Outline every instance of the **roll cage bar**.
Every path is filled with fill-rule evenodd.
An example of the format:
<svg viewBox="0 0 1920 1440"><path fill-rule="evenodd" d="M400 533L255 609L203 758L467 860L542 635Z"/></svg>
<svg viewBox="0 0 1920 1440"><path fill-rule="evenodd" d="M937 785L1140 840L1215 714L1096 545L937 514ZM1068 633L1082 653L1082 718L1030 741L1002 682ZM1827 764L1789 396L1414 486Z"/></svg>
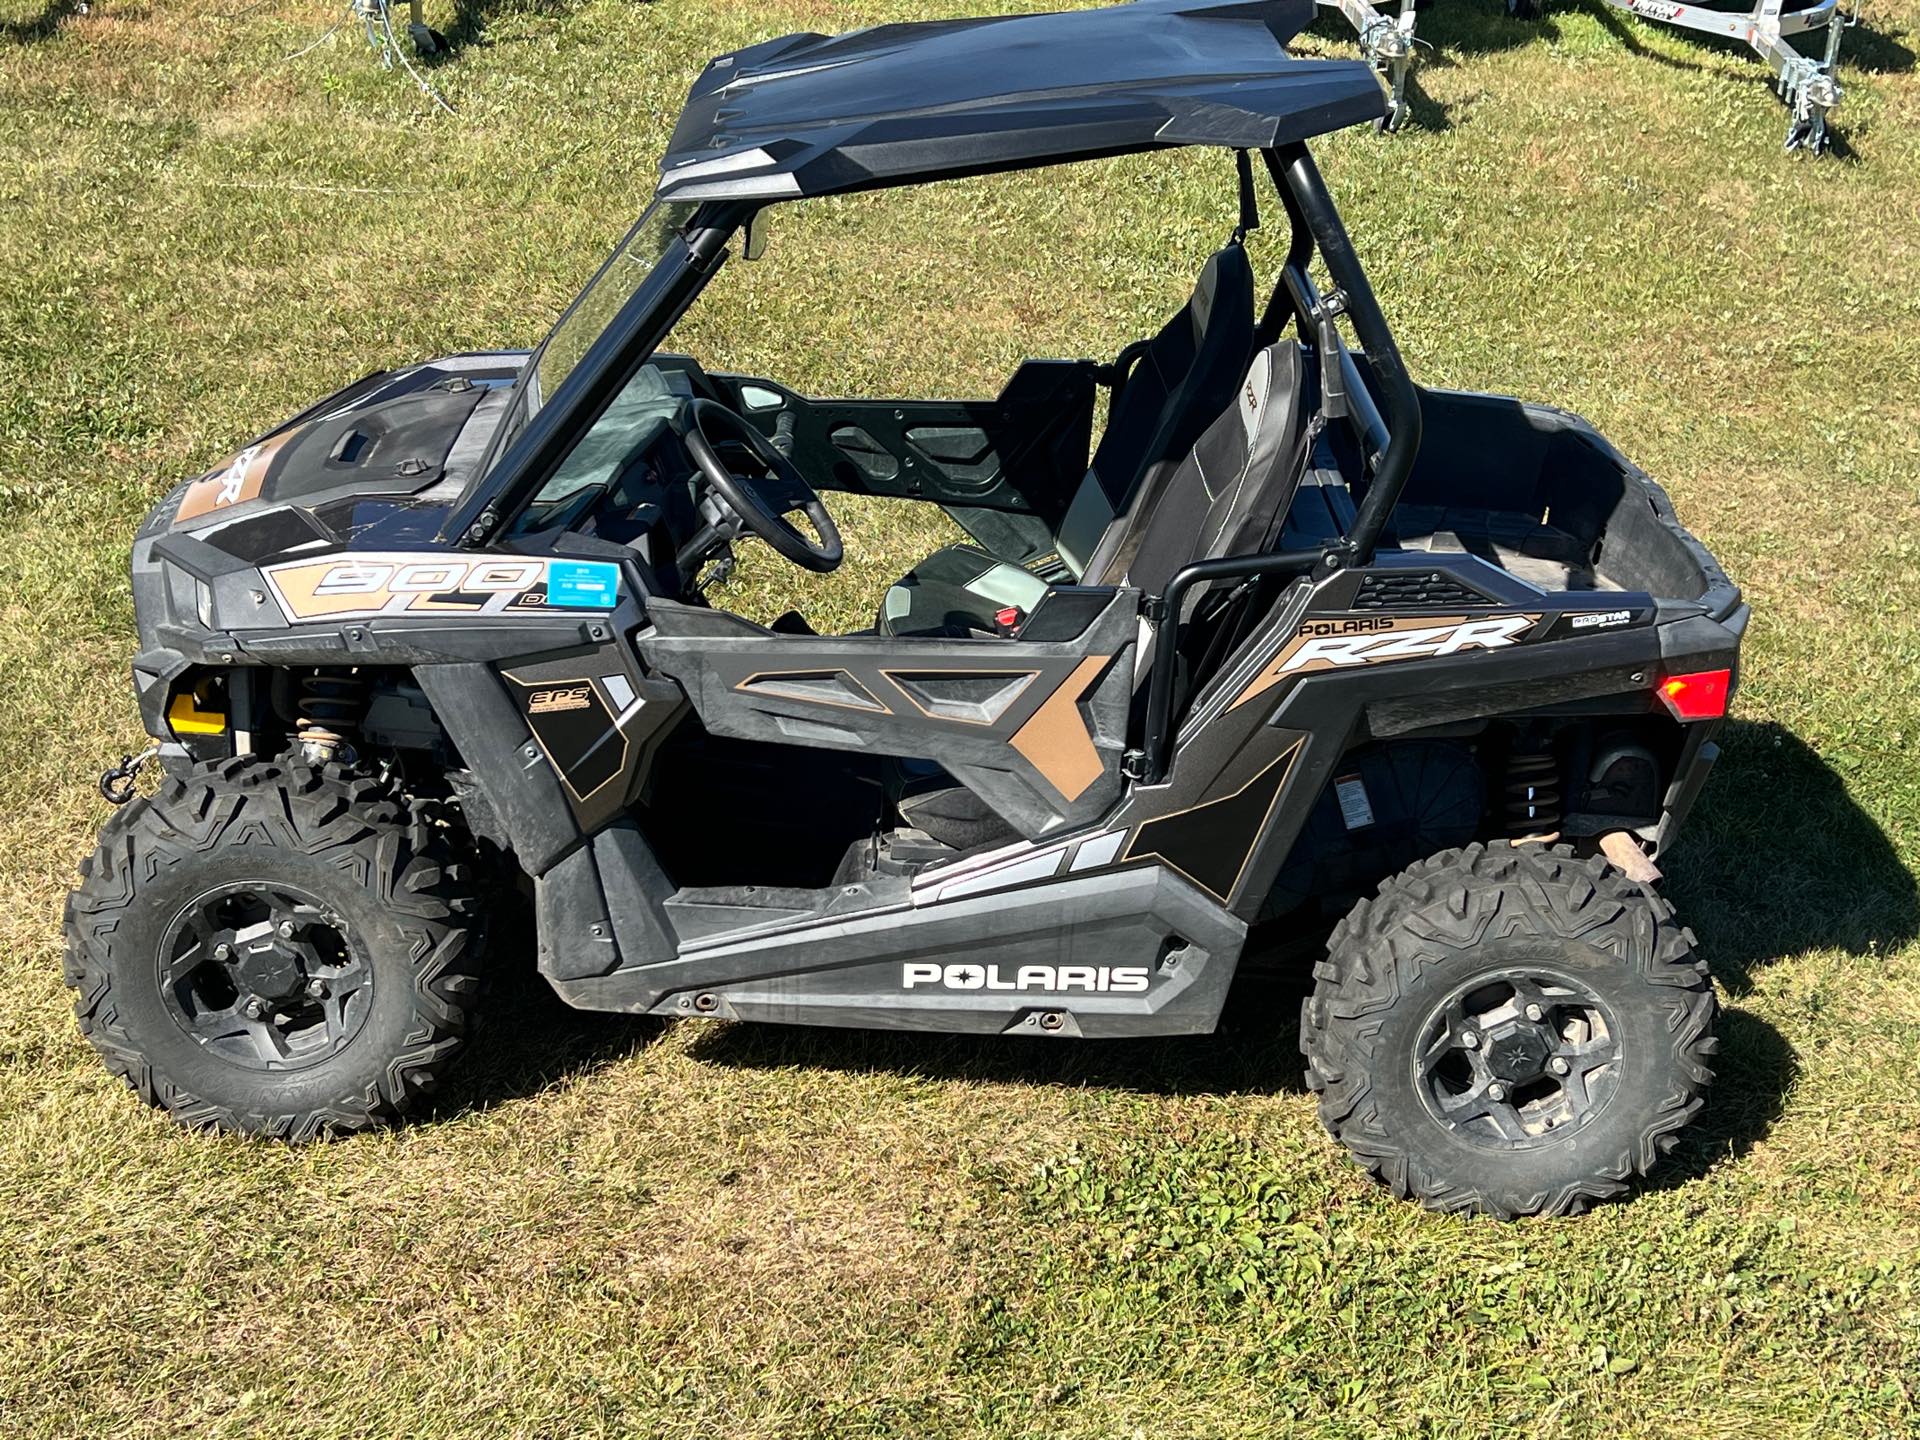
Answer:
<svg viewBox="0 0 1920 1440"><path fill-rule="evenodd" d="M1145 615L1158 630L1177 624L1184 598L1196 586L1220 581L1330 574L1369 562L1411 471L1421 438L1420 401L1323 178L1303 141L1261 152L1290 222L1289 243L1277 282L1255 330L1255 345L1274 344L1288 324L1319 354L1322 416L1347 421L1360 448L1368 480L1350 532L1319 548L1230 556L1196 562L1175 573L1163 594L1145 599ZM545 401L449 519L445 535L459 546L481 546L518 513L567 453L570 441L597 418L662 341L724 260L727 240L759 209L759 202L704 203L683 232L681 248L670 248L554 394ZM1178 645L1164 642L1154 648L1138 776L1146 784L1164 779L1171 734ZM1384 407L1376 401L1337 328L1342 316L1350 323L1371 365ZM1334 288L1322 295L1307 270L1317 250Z"/></svg>
<svg viewBox="0 0 1920 1440"><path fill-rule="evenodd" d="M1176 572L1161 596L1146 600L1146 616L1157 630L1177 624L1186 596L1196 586L1221 581L1333 574L1344 568L1368 564L1409 476L1420 444L1422 423L1419 399L1324 181L1303 142L1262 153L1290 221L1290 242L1276 286L1255 332L1256 347L1274 344L1290 317L1302 342L1314 346L1319 356L1323 418L1347 420L1356 434L1369 480L1350 532L1322 548L1223 557L1195 562ZM1153 654L1139 772L1142 783L1153 784L1166 777L1179 649L1172 636L1161 636ZM1383 416L1336 327L1344 314L1369 357L1386 406ZM1322 296L1307 270L1317 247L1334 288Z"/></svg>

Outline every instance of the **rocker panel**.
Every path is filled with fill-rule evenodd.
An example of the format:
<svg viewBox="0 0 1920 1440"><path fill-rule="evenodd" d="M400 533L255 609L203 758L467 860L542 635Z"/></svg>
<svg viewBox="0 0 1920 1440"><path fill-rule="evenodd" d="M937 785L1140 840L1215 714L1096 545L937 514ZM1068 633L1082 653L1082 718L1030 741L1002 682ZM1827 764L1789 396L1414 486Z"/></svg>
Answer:
<svg viewBox="0 0 1920 1440"><path fill-rule="evenodd" d="M681 683L706 729L715 735L932 760L972 790L1021 835L1032 838L1095 821L1118 801L1137 626L1137 593L1117 590L1091 624L1073 641L1036 643L1007 639L890 639L874 636L831 638L779 634L740 620L718 627L711 615L688 616L684 634L674 606L657 605L652 613L656 629L638 643L647 665ZM976 679L993 691L990 707L942 707L923 704L928 684Z"/></svg>

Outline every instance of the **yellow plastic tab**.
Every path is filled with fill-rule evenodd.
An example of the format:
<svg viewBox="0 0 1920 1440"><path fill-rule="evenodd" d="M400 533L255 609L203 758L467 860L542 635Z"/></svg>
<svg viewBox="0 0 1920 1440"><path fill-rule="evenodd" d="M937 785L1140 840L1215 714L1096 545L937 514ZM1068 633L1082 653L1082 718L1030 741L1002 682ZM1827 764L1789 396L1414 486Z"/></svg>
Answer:
<svg viewBox="0 0 1920 1440"><path fill-rule="evenodd" d="M176 735L215 735L224 733L227 721L225 713L219 710L203 710L199 707L201 697L193 690L185 690L175 696L168 709L168 723Z"/></svg>

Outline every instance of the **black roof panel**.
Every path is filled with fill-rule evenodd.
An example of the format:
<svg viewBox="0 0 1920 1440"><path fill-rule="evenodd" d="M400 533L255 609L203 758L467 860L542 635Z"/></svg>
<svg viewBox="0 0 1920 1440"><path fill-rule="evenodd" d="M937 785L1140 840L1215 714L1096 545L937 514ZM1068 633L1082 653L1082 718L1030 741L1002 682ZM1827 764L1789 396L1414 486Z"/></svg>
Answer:
<svg viewBox="0 0 1920 1440"><path fill-rule="evenodd" d="M661 165L660 197L777 199L909 183L1180 145L1267 148L1379 117L1386 107L1380 86L1364 62L1294 60L1283 45L1313 18L1314 0L1140 0L1099 9L888 25L831 37L800 33L715 58L695 84Z"/></svg>

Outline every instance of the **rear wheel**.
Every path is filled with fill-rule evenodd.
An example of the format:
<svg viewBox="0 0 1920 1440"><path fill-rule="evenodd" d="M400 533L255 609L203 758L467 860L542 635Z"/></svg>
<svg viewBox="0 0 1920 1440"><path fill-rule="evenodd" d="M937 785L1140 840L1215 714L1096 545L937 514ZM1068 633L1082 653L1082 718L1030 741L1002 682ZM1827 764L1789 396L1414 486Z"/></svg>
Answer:
<svg viewBox="0 0 1920 1440"><path fill-rule="evenodd" d="M1303 1014L1302 1046L1324 1124L1370 1172L1398 1194L1437 1209L1514 1215L1571 1213L1626 1191L1630 1177L1646 1174L1704 1104L1717 1008L1707 971L1666 903L1596 858L1578 859L1565 847L1477 845L1418 862L1354 908L1335 931Z"/></svg>
<svg viewBox="0 0 1920 1440"><path fill-rule="evenodd" d="M67 903L67 974L82 1031L114 1072L143 1098L186 1124L296 1139L361 1129L395 1118L435 1083L467 1033L477 981L471 867L455 832L428 823L399 796L371 778L247 757L203 766L111 818Z"/></svg>

